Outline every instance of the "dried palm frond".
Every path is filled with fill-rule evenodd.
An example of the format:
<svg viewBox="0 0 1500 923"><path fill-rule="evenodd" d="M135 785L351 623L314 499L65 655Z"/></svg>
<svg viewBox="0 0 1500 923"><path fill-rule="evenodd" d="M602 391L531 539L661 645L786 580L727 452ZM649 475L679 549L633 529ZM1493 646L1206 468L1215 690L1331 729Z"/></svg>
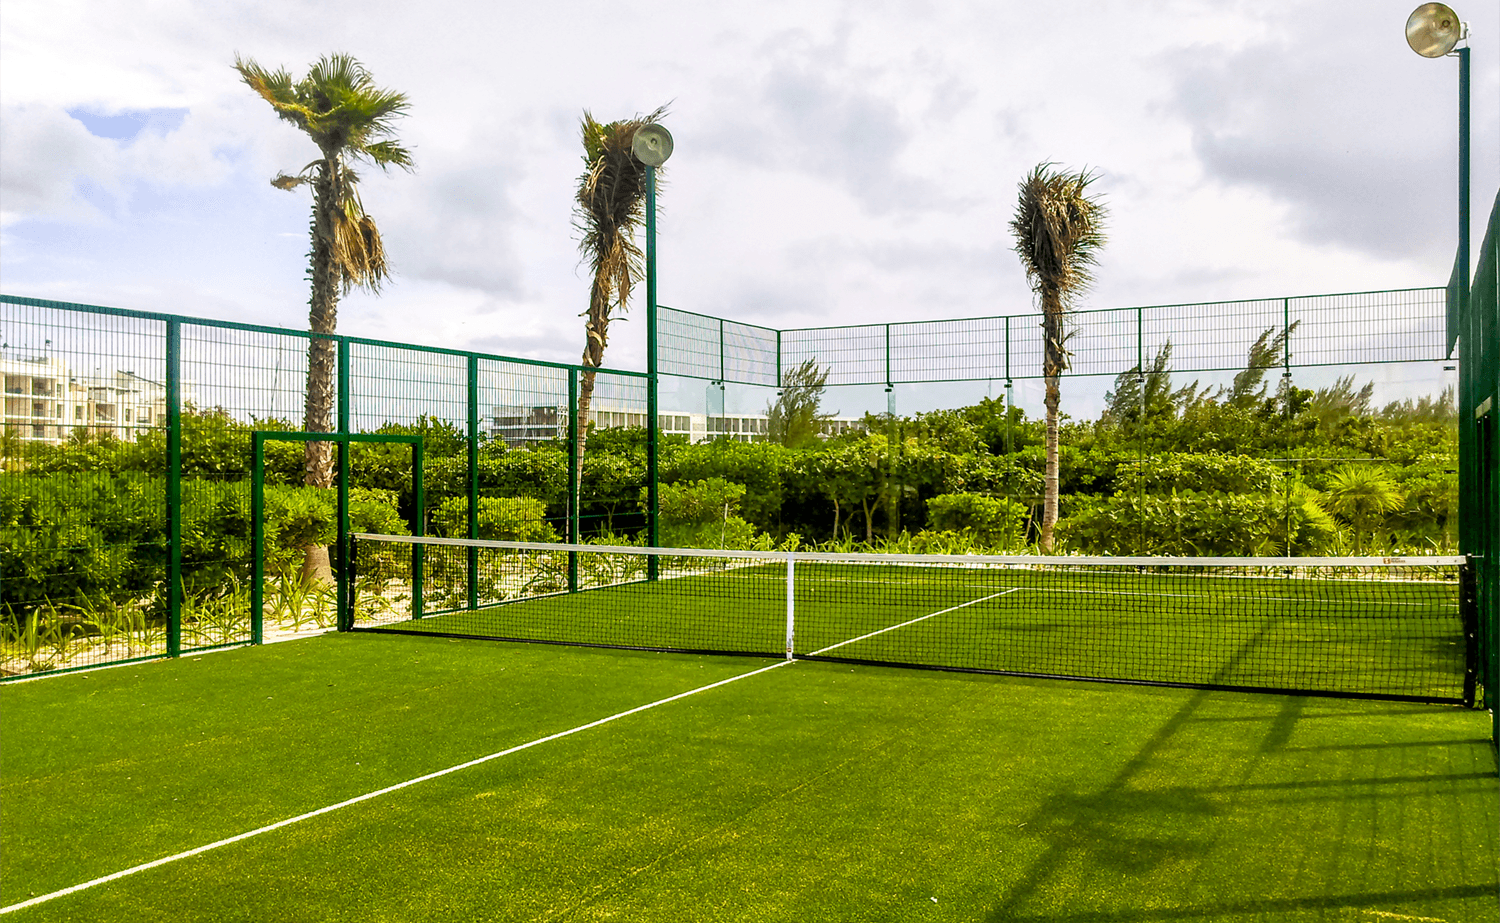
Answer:
<svg viewBox="0 0 1500 923"><path fill-rule="evenodd" d="M1098 253L1105 244L1104 228L1105 208L1101 200L1088 196L1088 188L1098 177L1087 170L1074 173L1055 170L1052 163L1041 163L1021 182L1016 214L1009 225L1016 238L1016 249L1033 291L1040 297L1044 310L1071 310L1078 297L1091 286Z"/></svg>

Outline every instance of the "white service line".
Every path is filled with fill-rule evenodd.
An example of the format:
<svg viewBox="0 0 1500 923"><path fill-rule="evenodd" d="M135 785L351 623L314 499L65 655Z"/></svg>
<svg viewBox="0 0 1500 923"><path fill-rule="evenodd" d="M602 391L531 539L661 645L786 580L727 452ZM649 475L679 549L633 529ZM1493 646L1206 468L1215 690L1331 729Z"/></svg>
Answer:
<svg viewBox="0 0 1500 923"><path fill-rule="evenodd" d="M787 665L796 661L781 660L774 664L665 698L513 747L351 798L347 800L182 852L128 868L96 879L0 908L0 915L24 909L61 897L229 845L415 785L488 762L538 745L565 737L656 707Z"/></svg>
<svg viewBox="0 0 1500 923"><path fill-rule="evenodd" d="M804 656L817 656L844 646L876 636L893 630L911 625L933 617L951 612L1005 595L1016 592L1022 588L1018 587L999 592L906 621L902 623L884 628L812 652Z"/></svg>

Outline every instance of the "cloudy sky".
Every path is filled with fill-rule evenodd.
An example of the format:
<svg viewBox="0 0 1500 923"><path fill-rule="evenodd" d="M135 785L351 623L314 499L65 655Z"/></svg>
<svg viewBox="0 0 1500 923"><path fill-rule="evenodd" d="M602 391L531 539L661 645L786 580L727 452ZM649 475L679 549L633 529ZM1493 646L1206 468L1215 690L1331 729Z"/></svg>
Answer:
<svg viewBox="0 0 1500 923"><path fill-rule="evenodd" d="M0 287L5 293L305 328L308 191L276 191L267 180L313 160L315 148L240 82L230 66L236 53L299 75L324 52L347 51L412 102L399 134L415 151L416 172L367 176L363 201L380 224L397 276L380 297L352 294L341 307L340 332L576 363L587 291L571 220L583 109L607 121L668 104L676 148L661 197L660 301L671 306L779 327L1001 314L1030 310L1030 296L1006 232L1018 180L1039 160L1098 170L1112 218L1091 308L1443 285L1456 241L1456 60L1422 60L1405 46L1402 27L1416 0L1176 0L1017 2L585 2L513 3L239 0L7 0L0 10ZM1493 0L1462 0L1474 47L1475 249L1500 179L1500 15ZM636 316L614 330L607 365L642 368L644 324Z"/></svg>

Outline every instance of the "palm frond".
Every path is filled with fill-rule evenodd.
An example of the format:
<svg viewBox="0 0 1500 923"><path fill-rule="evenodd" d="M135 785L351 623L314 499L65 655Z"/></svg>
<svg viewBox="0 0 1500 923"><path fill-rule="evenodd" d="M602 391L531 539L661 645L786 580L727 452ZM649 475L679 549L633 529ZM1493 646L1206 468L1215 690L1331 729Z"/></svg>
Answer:
<svg viewBox="0 0 1500 923"><path fill-rule="evenodd" d="M580 233L580 250L593 278L588 315L585 365L598 365L607 339L607 328L612 312L626 310L634 283L644 275L644 254L633 239L646 218L647 167L634 158L631 148L637 129L660 120L667 112L665 105L644 116L602 124L586 111L579 123L585 164L575 201L575 225Z"/></svg>
<svg viewBox="0 0 1500 923"><path fill-rule="evenodd" d="M1097 178L1097 174L1084 170L1075 173L1057 170L1053 163L1041 163L1020 184L1016 212L1009 226L1016 239L1015 248L1034 292L1041 296L1044 304L1055 304L1059 310L1070 310L1078 297L1091 286L1099 252L1105 244L1106 209L1100 198L1089 196L1089 187Z"/></svg>
<svg viewBox="0 0 1500 923"><path fill-rule="evenodd" d="M327 157L344 156L368 159L384 168L390 165L411 169L411 152L394 140L395 119L406 114L410 104L407 95L377 87L371 75L356 59L340 53L320 57L302 80L294 82L287 70L268 71L252 60L236 57L235 66L245 83L272 105L278 116L305 131Z"/></svg>

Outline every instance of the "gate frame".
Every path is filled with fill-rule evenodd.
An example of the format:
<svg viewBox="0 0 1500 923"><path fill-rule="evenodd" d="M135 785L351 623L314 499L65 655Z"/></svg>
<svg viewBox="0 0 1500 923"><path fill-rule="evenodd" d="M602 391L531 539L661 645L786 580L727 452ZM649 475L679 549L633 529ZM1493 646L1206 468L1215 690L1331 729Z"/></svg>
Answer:
<svg viewBox="0 0 1500 923"><path fill-rule="evenodd" d="M309 442L332 442L338 446L337 478L337 539L338 563L335 569L337 592L337 631L352 631L354 616L352 604L354 597L348 506L350 471L349 447L353 443L409 444L412 449L413 512L408 524L415 536L423 535L425 516L424 443L421 435L330 433L319 433L299 431L257 431L252 432L252 465L251 532L252 556L251 613L252 644L263 644L264 498L265 465L264 448L266 441ZM415 579L420 587L421 573L421 557L419 552L413 566Z"/></svg>

